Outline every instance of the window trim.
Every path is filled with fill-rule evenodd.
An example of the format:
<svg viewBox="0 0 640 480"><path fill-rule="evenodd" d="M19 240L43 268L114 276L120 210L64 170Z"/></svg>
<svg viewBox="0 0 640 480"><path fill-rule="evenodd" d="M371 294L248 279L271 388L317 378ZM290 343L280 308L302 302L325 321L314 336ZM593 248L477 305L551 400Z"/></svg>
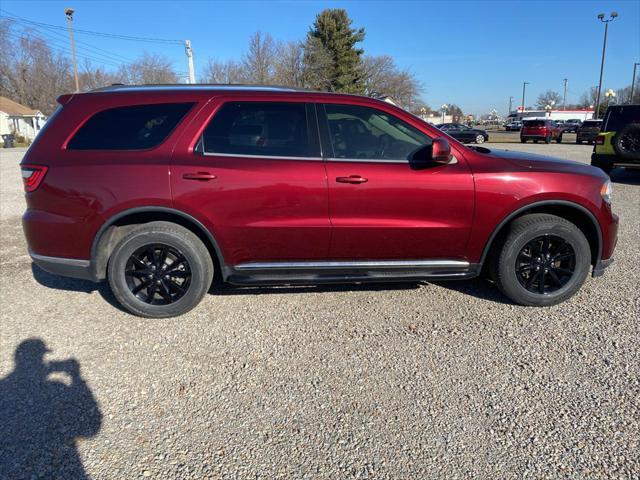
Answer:
<svg viewBox="0 0 640 480"><path fill-rule="evenodd" d="M268 99L254 100L232 98L225 99L216 106L214 111L207 121L198 137L193 150L193 154L212 157L225 157L275 160L307 161L323 161L322 150L322 145L318 133L318 122L317 115L312 103L308 102L291 101L290 99ZM317 156L286 156L255 154L225 153L223 152L206 152L203 139L204 133L210 124L216 117L224 106L233 103L269 103L303 105L305 109L305 117L307 124L307 139L311 150L315 149L318 154Z"/></svg>
<svg viewBox="0 0 640 480"><path fill-rule="evenodd" d="M354 106L368 108L381 112L387 115L391 116L417 130L426 136L433 140L433 137L423 130L418 128L394 114L370 105L365 105L345 103L323 102L318 102L316 105L316 113L319 125L320 138L321 142L321 148L323 152L331 152L331 154L323 157L325 161L329 162L352 163L375 163L398 164L410 164L410 159L387 159L375 158L371 159L359 158L341 158L335 157L335 153L333 149L333 145L330 138L328 120L325 107L328 104L342 106Z"/></svg>
<svg viewBox="0 0 640 480"><path fill-rule="evenodd" d="M96 111L94 111L83 120L68 136L60 149L71 152L107 152L111 154L134 152L147 152L152 151L161 147L179 130L179 128L190 115L194 113L194 108L200 102L196 101L179 101L169 102L164 101L160 102L151 102L132 105L128 104L113 106ZM157 144L151 147L136 149L106 149L102 148L80 149L69 148L68 145L83 127L92 119L97 115L104 112L120 108L139 107L154 105L174 105L176 104L189 104L190 106L184 114L167 134L163 140Z"/></svg>

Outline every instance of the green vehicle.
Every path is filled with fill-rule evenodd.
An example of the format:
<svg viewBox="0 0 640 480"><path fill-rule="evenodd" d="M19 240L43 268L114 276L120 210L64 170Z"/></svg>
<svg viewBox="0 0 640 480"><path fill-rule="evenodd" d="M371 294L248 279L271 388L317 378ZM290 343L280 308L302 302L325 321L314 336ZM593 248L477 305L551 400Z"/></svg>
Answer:
<svg viewBox="0 0 640 480"><path fill-rule="evenodd" d="M640 168L640 105L618 105L609 107L606 111L599 135L597 136L591 160L591 165L598 167L607 173L617 167L634 168Z"/></svg>

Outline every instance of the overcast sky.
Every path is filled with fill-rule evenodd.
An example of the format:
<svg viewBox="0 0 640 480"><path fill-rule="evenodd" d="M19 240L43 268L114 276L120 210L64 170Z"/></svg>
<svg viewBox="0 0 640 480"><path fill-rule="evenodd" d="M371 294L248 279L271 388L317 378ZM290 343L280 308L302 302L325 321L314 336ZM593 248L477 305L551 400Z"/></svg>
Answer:
<svg viewBox="0 0 640 480"><path fill-rule="evenodd" d="M369 55L392 55L400 67L410 69L424 86L424 99L434 109L445 103L458 103L466 113L484 113L494 108L505 114L511 95L515 105L521 103L522 81L528 81L526 104L533 104L536 96L544 90L553 89L561 93L563 77L569 79L568 102L576 102L589 87L597 85L604 28L597 18L597 13L616 10L620 16L610 25L603 87L616 89L631 84L633 62L640 62L640 1L567 1L488 2L472 1L425 2L358 1L344 2L253 1L249 2L125 1L53 1L1 0L2 15L16 15L29 20L66 27L64 7L74 7L74 28L134 36L192 40L197 71L210 58L224 60L240 57L245 50L249 36L258 29L280 40L303 39L318 12L325 8L346 8L356 27L365 27L366 38L362 46ZM146 51L164 54L170 58L178 71L186 72L186 58L180 45L126 41L107 37L77 34L79 56L93 56L95 65L105 61L105 67L112 68L127 58L134 58ZM53 48L66 48L65 36L42 27L34 27L48 37Z"/></svg>

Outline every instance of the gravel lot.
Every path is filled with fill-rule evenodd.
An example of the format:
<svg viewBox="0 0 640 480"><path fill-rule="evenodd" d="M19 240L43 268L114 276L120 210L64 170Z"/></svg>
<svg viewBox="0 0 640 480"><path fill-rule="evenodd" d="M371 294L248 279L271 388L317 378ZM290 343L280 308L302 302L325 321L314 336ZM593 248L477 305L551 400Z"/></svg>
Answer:
<svg viewBox="0 0 640 480"><path fill-rule="evenodd" d="M1 244L0 249L0 478L22 460L32 467L17 475L29 478L162 478L603 478L640 479L640 255L640 172L615 171L614 210L622 217L615 263L602 279L589 279L579 294L560 306L542 309L515 307L485 281L369 286L254 289L219 288L196 309L182 318L157 321L135 318L118 309L106 286L52 276L30 265L19 221L24 205L17 165L22 151L0 151ZM591 146L515 144L507 147L588 162ZM42 357L44 344L51 351Z"/></svg>

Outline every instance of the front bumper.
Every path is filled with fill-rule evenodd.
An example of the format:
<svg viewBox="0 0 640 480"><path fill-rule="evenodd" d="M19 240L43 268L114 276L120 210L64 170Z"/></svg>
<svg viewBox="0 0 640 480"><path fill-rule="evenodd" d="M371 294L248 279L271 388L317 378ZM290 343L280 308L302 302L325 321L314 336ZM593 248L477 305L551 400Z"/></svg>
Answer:
<svg viewBox="0 0 640 480"><path fill-rule="evenodd" d="M29 254L35 264L43 270L55 275L87 280L95 281L92 274L91 261L87 260L44 256L29 252Z"/></svg>

